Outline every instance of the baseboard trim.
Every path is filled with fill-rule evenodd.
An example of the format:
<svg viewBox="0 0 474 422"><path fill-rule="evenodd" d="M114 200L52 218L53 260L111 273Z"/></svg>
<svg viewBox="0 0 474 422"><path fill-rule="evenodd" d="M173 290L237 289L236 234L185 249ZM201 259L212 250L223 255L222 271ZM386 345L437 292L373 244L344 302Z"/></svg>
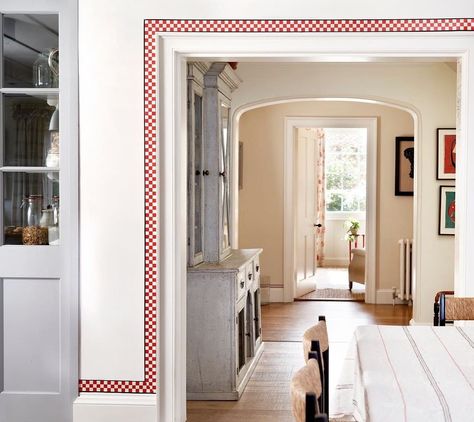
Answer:
<svg viewBox="0 0 474 422"><path fill-rule="evenodd" d="M157 396L154 394L133 394L91 393L81 393L74 403L74 404L85 405L111 405L152 406L156 406L157 400Z"/></svg>
<svg viewBox="0 0 474 422"><path fill-rule="evenodd" d="M325 257L323 261L323 264L321 268L329 267L333 267L340 268L348 267L350 261L346 258L329 257Z"/></svg>
<svg viewBox="0 0 474 422"><path fill-rule="evenodd" d="M409 322L409 325L412 326L430 326L434 324L431 322L417 322L413 319L412 318Z"/></svg>
<svg viewBox="0 0 474 422"><path fill-rule="evenodd" d="M74 422L128 422L134 420L142 422L156 422L157 418L157 396L153 394L122 394L100 393L83 393L74 401L73 408L73 418Z"/></svg>
<svg viewBox="0 0 474 422"><path fill-rule="evenodd" d="M269 298L269 302L284 302L284 291L283 287L274 287L270 286Z"/></svg>
<svg viewBox="0 0 474 422"><path fill-rule="evenodd" d="M376 304L393 304L393 290L391 289L378 289L376 293ZM401 300L397 298L395 300L395 304L402 304L406 305L409 303L406 301Z"/></svg>

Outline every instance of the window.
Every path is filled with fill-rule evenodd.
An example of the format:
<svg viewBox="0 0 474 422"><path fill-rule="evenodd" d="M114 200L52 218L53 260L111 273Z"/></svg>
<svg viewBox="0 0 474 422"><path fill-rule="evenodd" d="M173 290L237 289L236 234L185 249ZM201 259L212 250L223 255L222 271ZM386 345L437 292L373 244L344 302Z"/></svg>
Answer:
<svg viewBox="0 0 474 422"><path fill-rule="evenodd" d="M365 212L366 208L366 172L367 150L367 129L363 128L325 128L325 154L326 208L327 212Z"/></svg>

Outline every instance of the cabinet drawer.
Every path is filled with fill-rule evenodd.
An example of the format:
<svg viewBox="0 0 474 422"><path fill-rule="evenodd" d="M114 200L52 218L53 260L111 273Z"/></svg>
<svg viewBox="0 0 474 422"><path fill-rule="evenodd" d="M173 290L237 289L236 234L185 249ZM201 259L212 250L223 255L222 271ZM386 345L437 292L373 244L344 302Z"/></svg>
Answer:
<svg viewBox="0 0 474 422"><path fill-rule="evenodd" d="M236 284L237 300L238 300L245 294L246 288L246 274L245 270L242 270L238 272L236 280Z"/></svg>

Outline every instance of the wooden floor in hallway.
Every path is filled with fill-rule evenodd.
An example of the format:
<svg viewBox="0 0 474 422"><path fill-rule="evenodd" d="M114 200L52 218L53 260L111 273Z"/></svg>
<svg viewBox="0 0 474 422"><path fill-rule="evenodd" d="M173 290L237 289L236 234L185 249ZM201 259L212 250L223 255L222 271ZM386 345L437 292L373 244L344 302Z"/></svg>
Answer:
<svg viewBox="0 0 474 422"><path fill-rule="evenodd" d="M302 333L317 321L318 315L326 315L330 344L330 388L337 381L341 364L355 328L361 325L375 324L390 325L407 325L411 317L411 307L400 305L372 305L359 302L325 302L317 301L270 304L262 306L262 327L265 349L247 386L244 393L239 401L189 401L187 405L188 416L186 422L293 422L289 393L289 387L292 375L304 364L301 342Z"/></svg>

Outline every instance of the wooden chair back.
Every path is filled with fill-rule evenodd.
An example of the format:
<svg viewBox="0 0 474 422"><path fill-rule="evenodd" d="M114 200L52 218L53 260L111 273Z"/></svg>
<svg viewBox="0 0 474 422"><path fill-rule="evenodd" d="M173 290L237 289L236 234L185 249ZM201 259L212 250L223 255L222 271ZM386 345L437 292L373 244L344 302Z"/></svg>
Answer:
<svg viewBox="0 0 474 422"><path fill-rule="evenodd" d="M318 401L322 394L322 385L318 361L319 355L315 352L310 352L309 358L305 366L296 372L292 379L291 386L291 398L293 415L296 422L320 422L327 421L327 416L319 414L320 411Z"/></svg>
<svg viewBox="0 0 474 422"><path fill-rule="evenodd" d="M438 293L435 298L435 305L434 309L435 313L434 318L434 325L444 326L448 322L474 320L474 297L455 297L451 295L455 293L451 291L444 291Z"/></svg>
<svg viewBox="0 0 474 422"><path fill-rule="evenodd" d="M322 412L329 413L329 345L328 334L325 316L318 316L318 323L306 330L303 336L303 350L305 359L308 359L309 352L313 351L317 352L321 359L319 359L320 372L322 380L322 387L323 393L320 399L320 407Z"/></svg>

